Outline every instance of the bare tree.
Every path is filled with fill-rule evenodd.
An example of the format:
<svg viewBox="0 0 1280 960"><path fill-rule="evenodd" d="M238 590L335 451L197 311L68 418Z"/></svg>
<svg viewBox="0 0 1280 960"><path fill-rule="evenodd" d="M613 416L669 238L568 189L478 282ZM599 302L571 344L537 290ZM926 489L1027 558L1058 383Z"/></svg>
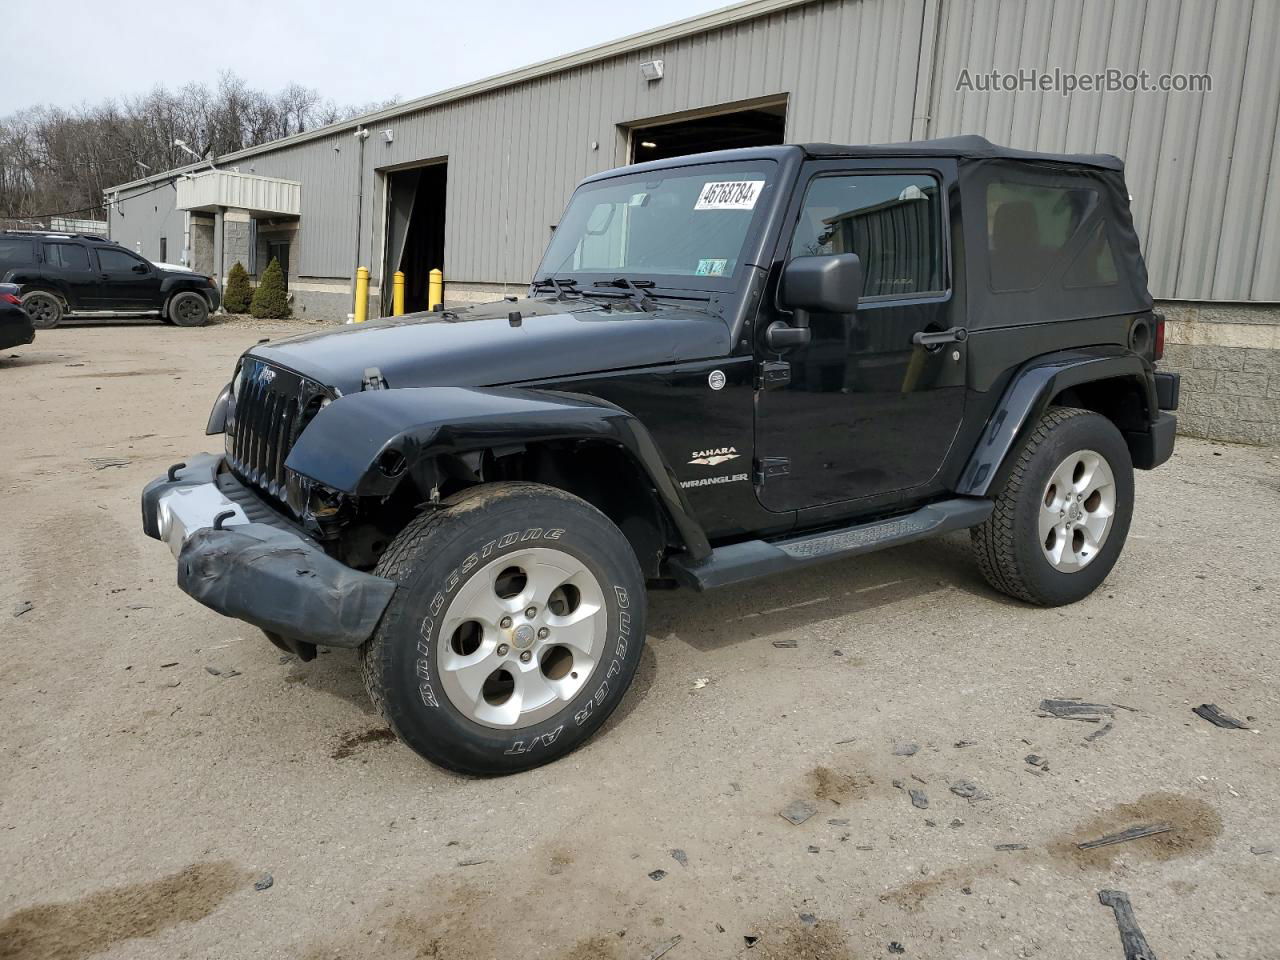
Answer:
<svg viewBox="0 0 1280 960"><path fill-rule="evenodd" d="M395 102L339 107L315 90L294 83L275 94L251 88L236 74L224 71L214 88L194 82L173 91L160 85L145 94L68 109L38 105L0 119L0 225L46 225L50 214L104 219L103 189L190 163L191 157L173 143L180 139L201 155L216 157L349 118Z"/></svg>

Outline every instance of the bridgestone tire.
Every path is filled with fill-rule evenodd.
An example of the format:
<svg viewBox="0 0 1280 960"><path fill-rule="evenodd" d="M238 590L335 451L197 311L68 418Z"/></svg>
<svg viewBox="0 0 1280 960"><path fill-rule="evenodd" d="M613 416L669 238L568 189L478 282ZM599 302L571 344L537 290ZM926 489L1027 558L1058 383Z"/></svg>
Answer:
<svg viewBox="0 0 1280 960"><path fill-rule="evenodd" d="M373 637L359 650L367 692L395 734L422 757L446 768L473 775L503 775L530 769L569 754L600 728L627 691L640 659L645 633L645 584L635 554L620 530L595 508L574 496L544 485L522 482L480 485L446 499L441 507L419 516L392 541L375 572L395 581L399 586ZM453 703L439 661L449 653L440 645L456 643L456 634L442 637L452 598L459 597L471 579L493 568L494 560L532 550L556 551L579 563L599 586L607 619L594 666L576 692L554 713L523 726L500 728L479 722ZM473 590L487 589L483 580Z"/></svg>
<svg viewBox="0 0 1280 960"><path fill-rule="evenodd" d="M1094 591L1113 569L1126 539L1133 513L1134 489L1132 461L1123 437L1111 421L1091 411L1068 407L1050 407L1022 449L1009 476L998 496L990 519L971 530L971 540L981 572L993 588L1022 601L1043 606L1058 606L1079 601ZM1049 561L1039 535L1041 505L1054 470L1076 451L1094 451L1104 459L1114 477L1115 509L1105 540L1087 565L1071 572L1062 572Z"/></svg>
<svg viewBox="0 0 1280 960"><path fill-rule="evenodd" d="M169 303L167 312L169 320L175 325L183 327L195 327L204 325L208 321L209 311L208 301L200 294L192 292L184 292L175 295Z"/></svg>
<svg viewBox="0 0 1280 960"><path fill-rule="evenodd" d="M33 326L37 329L50 329L56 327L63 317L64 309L61 300L53 294L43 291L32 291L21 298L24 307L31 319Z"/></svg>

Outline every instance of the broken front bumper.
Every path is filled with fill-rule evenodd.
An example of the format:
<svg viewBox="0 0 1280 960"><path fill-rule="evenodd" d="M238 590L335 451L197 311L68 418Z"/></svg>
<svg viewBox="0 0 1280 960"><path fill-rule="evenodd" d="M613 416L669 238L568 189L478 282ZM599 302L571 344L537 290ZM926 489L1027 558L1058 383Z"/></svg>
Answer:
<svg viewBox="0 0 1280 960"><path fill-rule="evenodd" d="M143 532L166 542L177 559L179 587L199 602L224 615L246 621L272 634L316 645L357 647L370 637L397 586L392 581L352 569L332 558L316 542L233 478L219 455L199 454L148 484L142 492Z"/></svg>

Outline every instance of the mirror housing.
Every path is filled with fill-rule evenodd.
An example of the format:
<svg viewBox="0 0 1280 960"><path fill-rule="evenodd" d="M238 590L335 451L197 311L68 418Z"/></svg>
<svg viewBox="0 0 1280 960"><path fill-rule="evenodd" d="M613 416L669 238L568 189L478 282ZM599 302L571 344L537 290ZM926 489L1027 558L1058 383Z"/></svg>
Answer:
<svg viewBox="0 0 1280 960"><path fill-rule="evenodd" d="M860 259L856 254L843 253L829 255L796 257L787 264L783 271L779 301L782 307L796 312L794 326L807 326L809 312L848 314L856 311L863 286L863 272Z"/></svg>

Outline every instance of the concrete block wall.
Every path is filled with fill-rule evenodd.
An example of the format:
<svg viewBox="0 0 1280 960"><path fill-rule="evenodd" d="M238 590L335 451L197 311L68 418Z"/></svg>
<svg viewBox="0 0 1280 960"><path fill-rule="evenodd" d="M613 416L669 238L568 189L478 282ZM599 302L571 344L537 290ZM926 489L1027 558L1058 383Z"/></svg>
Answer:
<svg viewBox="0 0 1280 960"><path fill-rule="evenodd" d="M231 268L238 261L247 269L250 264L251 238L250 216L246 211L227 209L222 216L223 231L222 236L222 274L224 278Z"/></svg>
<svg viewBox="0 0 1280 960"><path fill-rule="evenodd" d="M1280 307L1265 305L1239 305L1164 303L1156 305L1167 318L1165 358L1161 367L1181 373L1181 395L1178 413L1179 431L1188 436L1259 445L1280 445Z"/></svg>

